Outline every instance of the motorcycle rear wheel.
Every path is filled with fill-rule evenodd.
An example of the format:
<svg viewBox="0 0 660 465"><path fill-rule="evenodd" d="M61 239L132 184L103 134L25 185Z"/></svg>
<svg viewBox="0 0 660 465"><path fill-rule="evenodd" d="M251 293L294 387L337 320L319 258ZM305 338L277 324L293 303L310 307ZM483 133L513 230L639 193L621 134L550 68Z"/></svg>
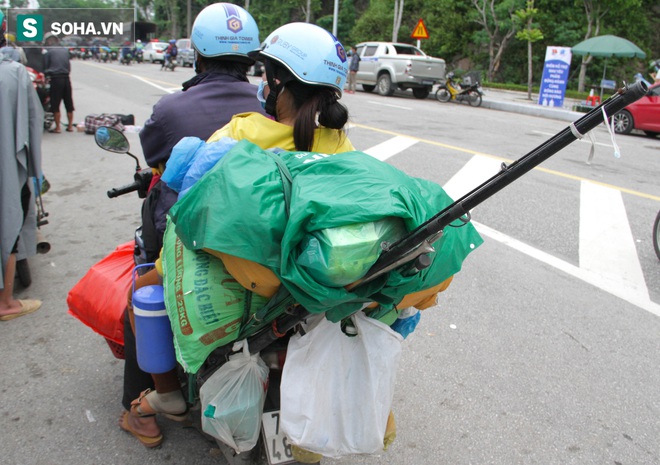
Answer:
<svg viewBox="0 0 660 465"><path fill-rule="evenodd" d="M471 106L478 107L481 105L482 101L482 97L480 93L476 91L470 91L467 96L468 102Z"/></svg>
<svg viewBox="0 0 660 465"><path fill-rule="evenodd" d="M435 94L436 98L439 102L445 103L450 101L449 100L451 99L451 95L447 89L446 87L442 87L438 88Z"/></svg>
<svg viewBox="0 0 660 465"><path fill-rule="evenodd" d="M23 288L28 288L31 284L32 280L30 271L27 259L16 260L16 275L18 278L19 282Z"/></svg>
<svg viewBox="0 0 660 465"><path fill-rule="evenodd" d="M654 250L659 260L660 258L660 210L656 217L653 228L653 240Z"/></svg>

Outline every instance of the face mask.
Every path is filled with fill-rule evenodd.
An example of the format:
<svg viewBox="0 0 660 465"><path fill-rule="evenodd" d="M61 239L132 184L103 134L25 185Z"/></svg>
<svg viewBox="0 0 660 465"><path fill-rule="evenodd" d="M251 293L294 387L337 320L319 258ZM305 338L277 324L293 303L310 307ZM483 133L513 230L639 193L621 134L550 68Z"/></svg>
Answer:
<svg viewBox="0 0 660 465"><path fill-rule="evenodd" d="M266 99L264 95L264 89L267 85L266 81L262 80L259 85L256 96L258 100L261 104L262 108L265 108L266 103Z"/></svg>

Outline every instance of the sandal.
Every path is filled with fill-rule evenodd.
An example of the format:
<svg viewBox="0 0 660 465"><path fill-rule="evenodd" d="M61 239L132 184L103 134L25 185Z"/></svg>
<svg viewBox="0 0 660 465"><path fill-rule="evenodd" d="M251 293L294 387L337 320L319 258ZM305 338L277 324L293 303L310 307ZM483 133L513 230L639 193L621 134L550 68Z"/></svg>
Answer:
<svg viewBox="0 0 660 465"><path fill-rule="evenodd" d="M185 411L181 413L174 413L158 411L152 408L148 400L148 394L157 392L147 389L142 392L138 398L131 402L131 412L138 417L146 417L153 416L160 413L169 419L180 422L187 420L188 416L188 408L186 407Z"/></svg>
<svg viewBox="0 0 660 465"><path fill-rule="evenodd" d="M141 434L132 429L128 420L128 416L131 413L127 411L123 413L121 422L119 426L123 430L131 434L147 448L153 448L161 445L163 441L163 435L161 434L153 437L144 435Z"/></svg>

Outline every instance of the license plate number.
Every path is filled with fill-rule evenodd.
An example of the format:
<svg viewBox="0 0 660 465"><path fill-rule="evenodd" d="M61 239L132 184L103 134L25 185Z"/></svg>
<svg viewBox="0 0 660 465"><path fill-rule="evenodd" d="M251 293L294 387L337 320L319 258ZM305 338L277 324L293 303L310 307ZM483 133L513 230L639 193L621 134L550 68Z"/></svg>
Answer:
<svg viewBox="0 0 660 465"><path fill-rule="evenodd" d="M286 436L280 428L280 416L279 411L274 411L270 412L264 412L262 416L262 433L267 453L269 465L276 465L287 464L295 462L290 445Z"/></svg>
<svg viewBox="0 0 660 465"><path fill-rule="evenodd" d="M422 84L425 85L433 85L434 83L434 81L428 80L422 80Z"/></svg>

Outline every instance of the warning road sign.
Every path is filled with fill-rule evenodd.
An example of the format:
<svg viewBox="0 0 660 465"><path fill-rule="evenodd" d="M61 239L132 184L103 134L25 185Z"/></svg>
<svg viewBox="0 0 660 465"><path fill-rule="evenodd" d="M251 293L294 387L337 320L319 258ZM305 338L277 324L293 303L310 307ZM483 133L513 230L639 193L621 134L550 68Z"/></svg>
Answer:
<svg viewBox="0 0 660 465"><path fill-rule="evenodd" d="M428 39L429 37L428 31L422 19L420 18L411 35L411 38L418 39Z"/></svg>

